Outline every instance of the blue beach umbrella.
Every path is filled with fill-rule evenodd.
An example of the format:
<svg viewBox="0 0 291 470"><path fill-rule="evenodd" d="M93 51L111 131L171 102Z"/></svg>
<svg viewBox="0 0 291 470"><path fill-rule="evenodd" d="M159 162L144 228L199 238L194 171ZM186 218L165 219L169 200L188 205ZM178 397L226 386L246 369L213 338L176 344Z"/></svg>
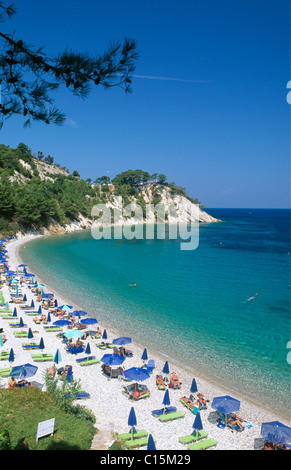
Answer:
<svg viewBox="0 0 291 470"><path fill-rule="evenodd" d="M57 364L61 362L61 357L59 349L58 348L55 354L54 359L53 359L56 364L57 362Z"/></svg>
<svg viewBox="0 0 291 470"><path fill-rule="evenodd" d="M195 378L193 378L190 390L191 393L196 393L198 390Z"/></svg>
<svg viewBox="0 0 291 470"><path fill-rule="evenodd" d="M14 367L10 373L10 376L19 378L22 377L22 378L26 377L26 378L34 376L36 372L38 369L39 368L35 366L28 363L18 366Z"/></svg>
<svg viewBox="0 0 291 470"><path fill-rule="evenodd" d="M72 315L75 316L83 316L87 315L87 312L80 310L78 311L76 311L72 312Z"/></svg>
<svg viewBox="0 0 291 470"><path fill-rule="evenodd" d="M226 414L235 412L239 410L240 406L240 401L229 396L222 396L218 397L214 397L212 404L212 408L222 413Z"/></svg>
<svg viewBox="0 0 291 470"><path fill-rule="evenodd" d="M156 450L156 448L154 440L151 433L150 435L149 433L147 448L147 450L154 450L152 451Z"/></svg>
<svg viewBox="0 0 291 470"><path fill-rule="evenodd" d="M130 343L131 343L131 338L127 337L119 337L121 338L117 338L112 341L114 345L115 344L120 345L124 345Z"/></svg>
<svg viewBox="0 0 291 470"><path fill-rule="evenodd" d="M17 310L15 306L13 313L13 317L17 317Z"/></svg>
<svg viewBox="0 0 291 470"><path fill-rule="evenodd" d="M49 313L48 311L47 318L47 322L50 323L51 321L50 311Z"/></svg>
<svg viewBox="0 0 291 470"><path fill-rule="evenodd" d="M33 334L31 328L29 328L28 333L28 339L29 339L33 338Z"/></svg>
<svg viewBox="0 0 291 470"><path fill-rule="evenodd" d="M131 429L131 430L132 435L134 431L134 426L138 425L137 424L137 421L135 411L133 407L132 407L129 414L128 421L128 425L129 425Z"/></svg>
<svg viewBox="0 0 291 470"><path fill-rule="evenodd" d="M58 302L56 298L54 302L54 307L58 307Z"/></svg>
<svg viewBox="0 0 291 470"><path fill-rule="evenodd" d="M91 354L90 344L88 342L85 350L85 354Z"/></svg>
<svg viewBox="0 0 291 470"><path fill-rule="evenodd" d="M143 361L147 361L148 359L147 348L145 348L142 354L141 358Z"/></svg>
<svg viewBox="0 0 291 470"><path fill-rule="evenodd" d="M19 327L23 327L24 325L22 318L23 317L20 317L19 326Z"/></svg>
<svg viewBox="0 0 291 470"><path fill-rule="evenodd" d="M30 307L33 308L35 307L34 300L32 299Z"/></svg>
<svg viewBox="0 0 291 470"><path fill-rule="evenodd" d="M12 348L11 347L9 354L9 362L12 362L10 363L14 362L14 352Z"/></svg>
<svg viewBox="0 0 291 470"><path fill-rule="evenodd" d="M124 371L124 377L129 380L140 381L144 381L151 377L145 369L134 367Z"/></svg>
<svg viewBox="0 0 291 470"><path fill-rule="evenodd" d="M91 325L96 324L98 323L97 319L91 318L84 318L86 319L82 319L82 324Z"/></svg>
<svg viewBox="0 0 291 470"><path fill-rule="evenodd" d="M102 339L107 339L107 334L106 329L104 329L102 337Z"/></svg>
<svg viewBox="0 0 291 470"><path fill-rule="evenodd" d="M274 444L280 445L284 444L288 444L291 443L291 428L277 421L272 421L274 422L270 422L262 423L261 428L261 433L263 437Z"/></svg>
<svg viewBox="0 0 291 470"><path fill-rule="evenodd" d="M42 309L41 304L38 309L37 313L40 314L42 313Z"/></svg>
<svg viewBox="0 0 291 470"><path fill-rule="evenodd" d="M165 406L169 406L170 405L170 401L169 390L167 389L164 395L163 402L163 403Z"/></svg>
<svg viewBox="0 0 291 470"><path fill-rule="evenodd" d="M39 345L39 349L42 350L45 348L43 338L41 337Z"/></svg>
<svg viewBox="0 0 291 470"><path fill-rule="evenodd" d="M200 412L197 412L194 422L192 428L193 426L194 431L197 433L203 429L203 426L200 414Z"/></svg>
<svg viewBox="0 0 291 470"><path fill-rule="evenodd" d="M162 371L163 373L168 374L169 374L169 365L167 360L164 365L164 367Z"/></svg>
<svg viewBox="0 0 291 470"><path fill-rule="evenodd" d="M23 297L23 302L26 302L27 301L27 297L25 293Z"/></svg>
<svg viewBox="0 0 291 470"><path fill-rule="evenodd" d="M72 369L73 368L69 367L67 373L67 382L70 383L71 383L73 377L72 373Z"/></svg>
<svg viewBox="0 0 291 470"><path fill-rule="evenodd" d="M113 365L120 365L124 362L125 358L124 356L120 356L117 354L106 354L100 359L104 364L112 366Z"/></svg>
<svg viewBox="0 0 291 470"><path fill-rule="evenodd" d="M54 322L53 321L53 325L60 326L66 326L71 324L72 323L68 320L58 320Z"/></svg>

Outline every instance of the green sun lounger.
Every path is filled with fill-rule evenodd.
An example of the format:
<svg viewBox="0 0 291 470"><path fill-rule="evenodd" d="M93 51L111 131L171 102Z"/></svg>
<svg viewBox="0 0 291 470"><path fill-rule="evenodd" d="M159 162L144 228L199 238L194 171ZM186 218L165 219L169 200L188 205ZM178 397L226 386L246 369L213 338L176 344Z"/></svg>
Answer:
<svg viewBox="0 0 291 470"><path fill-rule="evenodd" d="M9 377L10 374L12 370L12 367L7 368L1 369L0 370L0 376L3 377Z"/></svg>
<svg viewBox="0 0 291 470"><path fill-rule="evenodd" d="M57 332L62 331L64 330L60 327L54 327L56 328L48 327L44 327L46 332Z"/></svg>
<svg viewBox="0 0 291 470"><path fill-rule="evenodd" d="M167 413L160 416L158 417L159 421L164 422L172 421L173 420L177 419L184 418L185 414L182 412L175 412L171 413Z"/></svg>
<svg viewBox="0 0 291 470"><path fill-rule="evenodd" d="M32 354L31 356L34 361L36 362L53 361L53 354Z"/></svg>
<svg viewBox="0 0 291 470"><path fill-rule="evenodd" d="M130 450L131 449L138 448L143 446L147 446L148 442L148 437L143 437L145 438L139 438L125 441L124 444L125 447Z"/></svg>
<svg viewBox="0 0 291 470"><path fill-rule="evenodd" d="M17 318L18 317L13 317L13 316L12 312L11 314L1 314L0 318L4 320L12 320Z"/></svg>
<svg viewBox="0 0 291 470"><path fill-rule="evenodd" d="M130 432L126 433L118 434L117 432L117 439L123 441L127 441L127 440L143 438L148 436L148 432L145 430L136 430L132 435Z"/></svg>
<svg viewBox="0 0 291 470"><path fill-rule="evenodd" d="M214 439L206 439L194 444L189 445L188 448L190 450L206 450L217 445L217 441Z"/></svg>
<svg viewBox="0 0 291 470"><path fill-rule="evenodd" d="M22 343L22 348L25 349L39 349L39 343Z"/></svg>
<svg viewBox="0 0 291 470"><path fill-rule="evenodd" d="M15 337L18 338L24 338L28 337L28 331L15 331L14 334Z"/></svg>
<svg viewBox="0 0 291 470"><path fill-rule="evenodd" d="M208 436L207 432L203 430L202 430L197 433L193 432L193 433L179 438L179 442L183 444L188 444L192 442L199 441L203 439L206 439Z"/></svg>
<svg viewBox="0 0 291 470"><path fill-rule="evenodd" d="M9 352L5 353L3 351L0 355L0 361L4 360L8 360L9 358Z"/></svg>
<svg viewBox="0 0 291 470"><path fill-rule="evenodd" d="M79 363L80 366L88 366L93 364L97 364L100 363L100 360L96 358L95 359L87 360L85 360Z"/></svg>

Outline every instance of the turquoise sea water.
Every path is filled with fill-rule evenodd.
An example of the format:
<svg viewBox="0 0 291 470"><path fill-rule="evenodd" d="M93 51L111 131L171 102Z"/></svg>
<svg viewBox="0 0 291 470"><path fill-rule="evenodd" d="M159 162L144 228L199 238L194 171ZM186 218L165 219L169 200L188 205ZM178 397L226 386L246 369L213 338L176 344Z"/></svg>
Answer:
<svg viewBox="0 0 291 470"><path fill-rule="evenodd" d="M221 223L200 226L199 247L192 251L180 251L180 240L94 240L89 230L73 234L41 238L29 243L20 249L21 259L50 286L86 310L102 324L117 329L121 335L131 336L135 340L168 356L193 369L193 373L224 384L258 401L285 415L290 411L290 399L291 367L287 362L287 343L291 339L290 320L290 210L279 210L214 209L208 210L211 215L221 219ZM134 283L138 285L134 288L128 286Z"/></svg>

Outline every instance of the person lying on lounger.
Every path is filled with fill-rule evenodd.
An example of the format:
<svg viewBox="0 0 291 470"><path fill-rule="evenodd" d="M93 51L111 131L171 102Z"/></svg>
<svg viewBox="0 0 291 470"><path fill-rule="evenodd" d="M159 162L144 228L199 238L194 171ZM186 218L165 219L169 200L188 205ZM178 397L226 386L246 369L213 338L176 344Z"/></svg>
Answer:
<svg viewBox="0 0 291 470"><path fill-rule="evenodd" d="M226 420L228 425L231 426L237 426L242 430L244 429L244 425L243 427L242 422L243 419L237 416L236 414L232 413L228 415L226 415Z"/></svg>
<svg viewBox="0 0 291 470"><path fill-rule="evenodd" d="M163 375L157 375L156 378L156 384L159 390L161 387L161 389L165 389L166 388L164 380L162 376Z"/></svg>
<svg viewBox="0 0 291 470"><path fill-rule="evenodd" d="M176 389L180 389L180 383L178 378L176 374L175 373L174 371L171 375L170 380L169 387L172 388Z"/></svg>
<svg viewBox="0 0 291 470"><path fill-rule="evenodd" d="M204 395L200 393L198 393L197 396L198 400L197 398L198 405L200 409L207 409L207 401Z"/></svg>

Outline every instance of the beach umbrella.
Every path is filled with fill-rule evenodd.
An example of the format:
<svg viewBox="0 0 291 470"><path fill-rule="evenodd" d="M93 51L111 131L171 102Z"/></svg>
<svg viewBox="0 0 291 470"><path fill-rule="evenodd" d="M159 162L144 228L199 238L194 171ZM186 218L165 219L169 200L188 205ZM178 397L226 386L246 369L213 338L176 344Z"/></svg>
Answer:
<svg viewBox="0 0 291 470"><path fill-rule="evenodd" d="M38 369L39 368L35 366L28 363L19 366L13 367L12 371L10 372L10 376L19 378L22 377L26 377L26 378L34 376L36 372Z"/></svg>
<svg viewBox="0 0 291 470"><path fill-rule="evenodd" d="M40 314L42 313L42 309L41 304L38 309L37 313Z"/></svg>
<svg viewBox="0 0 291 470"><path fill-rule="evenodd" d="M120 356L117 354L106 354L100 359L104 364L112 366L113 365L120 365L124 362L125 358L124 356Z"/></svg>
<svg viewBox="0 0 291 470"><path fill-rule="evenodd" d="M165 406L169 406L170 405L170 401L169 390L167 389L164 395L163 402L163 403Z"/></svg>
<svg viewBox="0 0 291 470"><path fill-rule="evenodd" d="M120 345L124 345L130 343L131 343L131 338L127 337L119 337L121 338L117 338L112 341L114 345L115 344Z"/></svg>
<svg viewBox="0 0 291 470"><path fill-rule="evenodd" d="M95 324L99 323L98 322L97 319L91 318L85 318L87 319L82 319L82 324L90 325Z"/></svg>
<svg viewBox="0 0 291 470"><path fill-rule="evenodd" d="M9 305L8 300L5 304L5 310L9 310Z"/></svg>
<svg viewBox="0 0 291 470"><path fill-rule="evenodd" d="M139 381L143 381L149 378L150 378L150 376L146 370L141 368L134 367L124 371L124 377L129 380Z"/></svg>
<svg viewBox="0 0 291 470"><path fill-rule="evenodd" d="M201 419L200 412L197 412L194 422L192 426L197 436L198 432L202 430L203 428L202 420Z"/></svg>
<svg viewBox="0 0 291 470"><path fill-rule="evenodd" d="M56 298L54 302L54 307L58 307L58 302Z"/></svg>
<svg viewBox="0 0 291 470"><path fill-rule="evenodd" d="M135 428L133 428L137 425L137 421L135 411L133 407L132 407L129 414L128 421L128 425L130 426L131 430L130 429L131 434L131 438L133 438L133 435L135 431Z"/></svg>
<svg viewBox="0 0 291 470"><path fill-rule="evenodd" d="M214 397L212 404L212 408L222 413L226 414L235 412L239 410L240 406L240 401L229 396L222 396L218 397Z"/></svg>
<svg viewBox="0 0 291 470"><path fill-rule="evenodd" d="M39 345L39 349L42 350L45 348L43 338L41 337Z"/></svg>
<svg viewBox="0 0 291 470"><path fill-rule="evenodd" d="M3 339L1 333L0 336L0 347L3 347Z"/></svg>
<svg viewBox="0 0 291 470"><path fill-rule="evenodd" d="M196 393L198 390L195 378L193 378L190 390L191 393Z"/></svg>
<svg viewBox="0 0 291 470"><path fill-rule="evenodd" d="M29 328L28 333L28 339L29 339L33 338L33 334L31 328Z"/></svg>
<svg viewBox="0 0 291 470"><path fill-rule="evenodd" d="M107 334L106 329L104 329L102 337L102 339L107 339Z"/></svg>
<svg viewBox="0 0 291 470"><path fill-rule="evenodd" d="M13 317L17 317L17 310L15 306L13 313Z"/></svg>
<svg viewBox="0 0 291 470"><path fill-rule="evenodd" d="M149 433L147 448L147 450L156 450L156 448L154 440L151 433L150 435Z"/></svg>
<svg viewBox="0 0 291 470"><path fill-rule="evenodd" d="M88 342L85 350L85 354L91 354L90 344Z"/></svg>
<svg viewBox="0 0 291 470"><path fill-rule="evenodd" d="M58 307L59 309L65 311L70 310L74 307L67 304L63 304L65 305L62 305Z"/></svg>
<svg viewBox="0 0 291 470"><path fill-rule="evenodd" d="M67 373L67 382L70 383L71 383L73 377L72 373L72 369L73 368L69 367Z"/></svg>
<svg viewBox="0 0 291 470"><path fill-rule="evenodd" d="M128 424L130 427L132 431L133 434L133 427L137 425L137 421L135 412L134 407L131 407L131 408L128 419Z"/></svg>
<svg viewBox="0 0 291 470"><path fill-rule="evenodd" d="M47 318L47 322L50 323L51 321L50 311L49 313L48 311Z"/></svg>
<svg viewBox="0 0 291 470"><path fill-rule="evenodd" d="M78 330L69 330L64 333L64 335L68 338L73 338L82 337L84 333L82 332L84 331Z"/></svg>
<svg viewBox="0 0 291 470"><path fill-rule="evenodd" d="M9 354L9 362L14 362L14 352L12 348L11 347Z"/></svg>
<svg viewBox="0 0 291 470"><path fill-rule="evenodd" d="M148 359L147 348L145 348L141 357L141 358L143 361L147 361Z"/></svg>
<svg viewBox="0 0 291 470"><path fill-rule="evenodd" d="M72 315L75 316L83 316L87 315L87 312L80 310L78 311L76 311L72 312Z"/></svg>
<svg viewBox="0 0 291 470"><path fill-rule="evenodd" d="M168 374L169 374L169 365L167 360L164 365L164 367L162 371L163 373Z"/></svg>
<svg viewBox="0 0 291 470"><path fill-rule="evenodd" d="M19 326L19 327L23 327L24 325L22 318L23 317L20 317Z"/></svg>
<svg viewBox="0 0 291 470"><path fill-rule="evenodd" d="M274 444L280 445L285 444L291 443L291 428L285 425L278 421L274 421L272 422L268 422L262 423L261 428L261 433L263 437Z"/></svg>
<svg viewBox="0 0 291 470"><path fill-rule="evenodd" d="M23 297L23 302L26 302L27 301L27 297L25 293Z"/></svg>
<svg viewBox="0 0 291 470"><path fill-rule="evenodd" d="M54 359L53 359L56 364L57 362L57 364L61 362L61 357L59 349L58 348L55 354Z"/></svg>
<svg viewBox="0 0 291 470"><path fill-rule="evenodd" d="M18 267L27 267L27 265L25 264L22 264L18 265Z"/></svg>
<svg viewBox="0 0 291 470"><path fill-rule="evenodd" d="M68 320L58 320L54 322L53 321L53 325L60 326L66 326L71 324L72 323Z"/></svg>
<svg viewBox="0 0 291 470"><path fill-rule="evenodd" d="M30 307L33 308L35 307L34 300L32 299Z"/></svg>

